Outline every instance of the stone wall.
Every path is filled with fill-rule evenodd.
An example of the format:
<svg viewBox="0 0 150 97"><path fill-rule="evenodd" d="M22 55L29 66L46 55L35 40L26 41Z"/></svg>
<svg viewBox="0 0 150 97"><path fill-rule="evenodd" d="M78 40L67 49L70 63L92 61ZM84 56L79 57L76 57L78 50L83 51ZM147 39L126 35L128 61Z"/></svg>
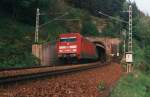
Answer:
<svg viewBox="0 0 150 97"><path fill-rule="evenodd" d="M56 45L48 43L46 44L33 44L32 47L32 54L38 58L39 58L40 62L40 64L44 66L49 65L56 65L58 63L56 55L55 46Z"/></svg>

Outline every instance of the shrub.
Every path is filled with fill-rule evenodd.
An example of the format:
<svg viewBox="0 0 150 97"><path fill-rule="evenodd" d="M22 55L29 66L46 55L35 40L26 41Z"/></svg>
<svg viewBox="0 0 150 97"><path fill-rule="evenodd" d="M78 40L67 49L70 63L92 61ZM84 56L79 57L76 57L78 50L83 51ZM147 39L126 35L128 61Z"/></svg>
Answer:
<svg viewBox="0 0 150 97"><path fill-rule="evenodd" d="M149 86L148 88L150 81L150 80L149 76L148 76L143 73L139 71L134 71L136 72L127 76L123 76L118 82L114 89L112 91L110 97L149 97Z"/></svg>
<svg viewBox="0 0 150 97"><path fill-rule="evenodd" d="M87 13L85 13L85 15L82 21L82 27L81 31L82 35L87 35L87 36L91 35L95 36L99 34L96 26L92 21L90 15Z"/></svg>
<svg viewBox="0 0 150 97"><path fill-rule="evenodd" d="M100 81L98 87L99 92L100 91L104 91L106 86L105 82L104 81Z"/></svg>
<svg viewBox="0 0 150 97"><path fill-rule="evenodd" d="M150 72L150 46L147 46L144 51L145 64L145 70L146 72Z"/></svg>

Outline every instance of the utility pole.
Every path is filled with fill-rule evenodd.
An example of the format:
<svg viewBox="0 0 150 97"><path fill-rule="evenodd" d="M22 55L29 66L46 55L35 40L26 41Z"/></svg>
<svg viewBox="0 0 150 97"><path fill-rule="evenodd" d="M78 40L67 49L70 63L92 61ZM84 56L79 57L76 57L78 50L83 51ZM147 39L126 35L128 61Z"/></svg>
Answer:
<svg viewBox="0 0 150 97"><path fill-rule="evenodd" d="M129 12L128 10L129 14L129 29L128 42L128 52L126 53L126 57L127 69L127 73L130 73L132 71L133 57L132 43L132 6L130 3L129 8Z"/></svg>
<svg viewBox="0 0 150 97"><path fill-rule="evenodd" d="M132 5L129 5L129 33L128 46L128 52L130 53L134 52L132 50Z"/></svg>
<svg viewBox="0 0 150 97"><path fill-rule="evenodd" d="M36 15L36 21L35 34L35 43L38 43L39 37L39 22L40 10L41 9L37 8Z"/></svg>
<svg viewBox="0 0 150 97"><path fill-rule="evenodd" d="M117 49L117 56L118 58L120 54L119 51L119 44L118 42Z"/></svg>
<svg viewBox="0 0 150 97"><path fill-rule="evenodd" d="M126 49L126 30L123 30L122 34L123 32L123 58L125 61Z"/></svg>
<svg viewBox="0 0 150 97"><path fill-rule="evenodd" d="M126 40L124 38L124 47L123 45L124 51L124 57L125 59L126 49Z"/></svg>

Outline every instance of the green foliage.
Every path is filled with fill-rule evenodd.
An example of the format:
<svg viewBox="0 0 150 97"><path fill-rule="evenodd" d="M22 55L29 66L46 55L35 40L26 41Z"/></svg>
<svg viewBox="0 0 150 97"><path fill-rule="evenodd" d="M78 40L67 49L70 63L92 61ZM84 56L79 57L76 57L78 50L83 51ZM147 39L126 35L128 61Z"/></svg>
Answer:
<svg viewBox="0 0 150 97"><path fill-rule="evenodd" d="M144 52L140 46L139 47L137 40L136 42L134 39L133 44L134 50L133 48L134 56L133 54L134 58L134 64L136 68L140 66L145 60L143 56L144 56Z"/></svg>
<svg viewBox="0 0 150 97"><path fill-rule="evenodd" d="M48 29L44 29L45 31L45 35L47 36L48 33L48 37L47 38L46 36L47 41L52 41L56 40L56 39L59 35L60 34L68 32L67 31L67 29L62 25L61 25L58 23L53 22L53 23L50 24L45 27L46 28ZM43 40L44 40L44 39L43 38Z"/></svg>
<svg viewBox="0 0 150 97"><path fill-rule="evenodd" d="M6 68L6 67L10 68L11 67L26 67L35 66L39 64L39 60L31 54L27 53L29 52L25 52L20 55L14 54L10 56L10 57L6 59L1 63L0 62L0 67Z"/></svg>
<svg viewBox="0 0 150 97"><path fill-rule="evenodd" d="M99 34L95 24L93 23L89 14L86 14L86 16L83 20L82 25L82 32L81 30L82 35L87 35L87 36L91 35L95 36Z"/></svg>
<svg viewBox="0 0 150 97"><path fill-rule="evenodd" d="M83 24L82 33L81 31L82 35L87 35L87 36L91 35L95 36L99 34L98 33L95 23L94 25L91 21L87 21L83 22Z"/></svg>
<svg viewBox="0 0 150 97"><path fill-rule="evenodd" d="M134 55L134 67L139 69L147 73L150 72L150 64L149 66L150 62L150 59L149 61L150 57L150 46L146 46L145 48L139 47L141 46L137 43L139 42L134 40L133 43L134 50L133 48L134 52L133 50L134 54L133 57Z"/></svg>
<svg viewBox="0 0 150 97"><path fill-rule="evenodd" d="M150 64L150 59L149 61L150 57L150 45L146 47L144 51L145 56L144 56L147 61L146 60L147 64Z"/></svg>
<svg viewBox="0 0 150 97"><path fill-rule="evenodd" d="M140 46L142 47L146 47L144 46L149 45L150 37L150 28L149 30L150 22L150 17L144 16L143 16L139 18L139 21L136 25L135 29L135 33L133 34L135 34L135 38L140 41Z"/></svg>
<svg viewBox="0 0 150 97"><path fill-rule="evenodd" d="M150 86L149 84L150 82L150 76L146 75L143 74L138 71L137 71L132 75L130 75L122 77L121 80L120 79L117 85L113 91L112 92L110 97L149 97L148 94L149 96L149 92L150 92L148 87Z"/></svg>
<svg viewBox="0 0 150 97"><path fill-rule="evenodd" d="M99 10L105 13L110 15L114 15L118 13L122 10L124 2L126 1L124 0L86 0L88 1L82 0L66 0L68 1L74 5L75 7L82 8L87 10L94 15L99 16L98 12L96 11Z"/></svg>
<svg viewBox="0 0 150 97"><path fill-rule="evenodd" d="M45 9L45 10L48 9L49 3L50 0L1 0L0 3L0 9L4 12L2 13L9 16L7 17L10 17L17 20L22 21L26 23L29 23L33 25L35 20L35 18L36 8Z"/></svg>
<svg viewBox="0 0 150 97"><path fill-rule="evenodd" d="M120 33L122 29L128 29L128 23L125 23L120 21L114 20L117 19L119 20L120 19L128 22L129 18L128 13L123 12L119 11L121 12L116 12L118 13L113 16L115 19L111 18L111 20L110 18L108 24L106 28L103 32L102 34L103 36L116 37L120 37L121 33ZM133 9L133 31L134 33L135 31L135 33L132 34L135 36L136 32L136 27L137 23L139 22L139 18L140 12L137 7L135 3L133 1L132 5ZM124 10L128 10L128 3L126 2L124 2L122 6L123 11Z"/></svg>
<svg viewBox="0 0 150 97"><path fill-rule="evenodd" d="M102 34L103 36L116 37L120 37L120 32L122 28L122 23L119 22L115 20L110 20L110 21L105 29ZM121 18L118 16L116 16L116 18Z"/></svg>
<svg viewBox="0 0 150 97"><path fill-rule="evenodd" d="M144 53L145 63L144 62L145 66L145 70L146 72L150 72L150 45L148 46L144 49Z"/></svg>
<svg viewBox="0 0 150 97"><path fill-rule="evenodd" d="M75 8L71 8L70 6L69 15L65 17L67 18L70 19L79 19L86 13L81 9Z"/></svg>
<svg viewBox="0 0 150 97"><path fill-rule="evenodd" d="M99 92L100 91L104 91L106 87L106 85L104 81L100 81L98 87Z"/></svg>
<svg viewBox="0 0 150 97"><path fill-rule="evenodd" d="M31 65L36 64L36 58L34 58L31 54L31 50L33 38L32 36L33 28L31 26L14 21L8 18L2 18L0 21L0 62L1 66L5 66L4 65L7 67L8 66L12 67L13 66L20 66Z"/></svg>
<svg viewBox="0 0 150 97"><path fill-rule="evenodd" d="M133 27L133 37L137 40L134 46L135 48L134 47L135 52L134 50L135 54L135 60L136 66L137 64L140 68L142 70L146 72L149 72L150 70L150 60L149 62L150 56L149 57L150 53L150 43L149 45L150 37L150 28L149 30L150 22L150 17L143 15L142 16L136 17L135 20L137 20L134 26ZM139 63L140 65L140 66L138 65Z"/></svg>

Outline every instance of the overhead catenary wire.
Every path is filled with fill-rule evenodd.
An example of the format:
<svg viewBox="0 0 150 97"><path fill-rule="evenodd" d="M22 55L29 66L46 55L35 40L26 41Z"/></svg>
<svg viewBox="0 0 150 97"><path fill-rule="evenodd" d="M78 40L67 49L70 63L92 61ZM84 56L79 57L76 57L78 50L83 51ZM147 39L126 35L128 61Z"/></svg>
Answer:
<svg viewBox="0 0 150 97"><path fill-rule="evenodd" d="M51 20L43 24L42 24L39 26L40 28L52 22L65 16L69 14L67 11L66 13L53 19L54 20Z"/></svg>
<svg viewBox="0 0 150 97"><path fill-rule="evenodd" d="M65 21L79 21L81 19L56 19L54 20Z"/></svg>
<svg viewBox="0 0 150 97"><path fill-rule="evenodd" d="M128 23L128 22L123 20L119 18L114 17L104 13L101 11L97 10L98 13L111 19L125 23L129 24Z"/></svg>

